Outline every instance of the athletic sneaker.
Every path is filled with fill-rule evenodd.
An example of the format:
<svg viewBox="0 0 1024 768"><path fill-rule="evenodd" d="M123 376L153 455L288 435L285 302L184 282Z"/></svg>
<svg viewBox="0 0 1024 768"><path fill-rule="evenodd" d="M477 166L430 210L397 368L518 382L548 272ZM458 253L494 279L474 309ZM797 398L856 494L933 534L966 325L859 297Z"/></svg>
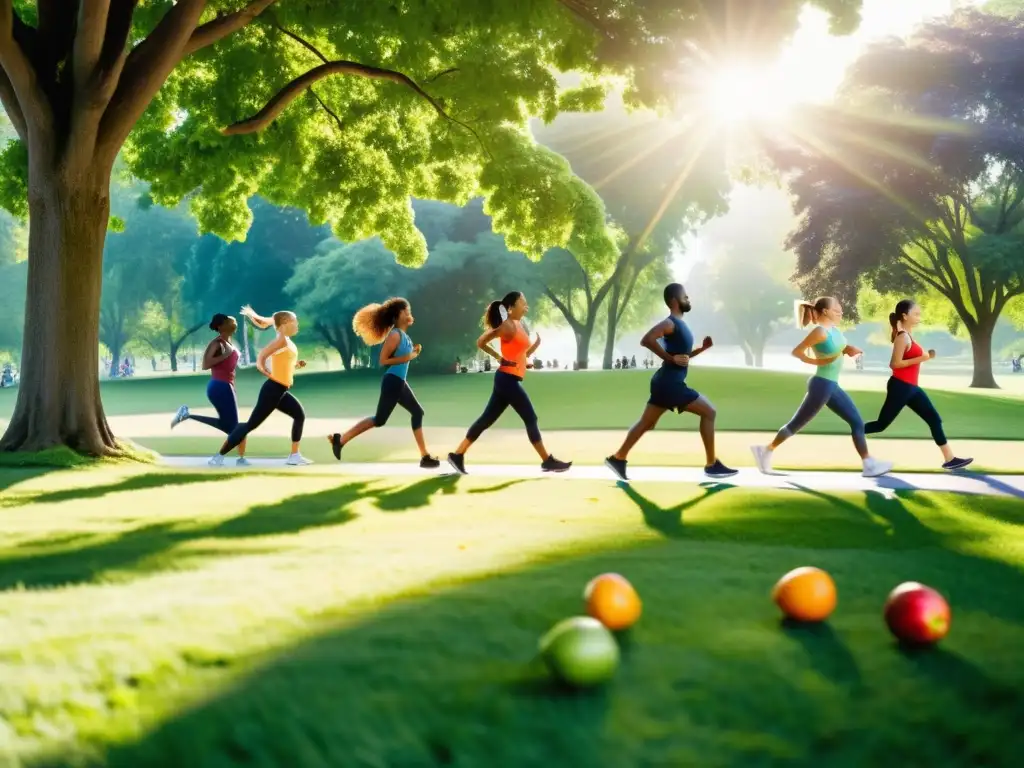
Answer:
<svg viewBox="0 0 1024 768"><path fill-rule="evenodd" d="M547 472L559 473L564 472L571 468L573 462L565 462L557 459L552 455L551 455L541 464L542 471Z"/></svg>
<svg viewBox="0 0 1024 768"><path fill-rule="evenodd" d="M248 467L252 466L251 462L244 457L239 457L236 461L236 466L243 467Z"/></svg>
<svg viewBox="0 0 1024 768"><path fill-rule="evenodd" d="M220 454L215 454L208 462L209 466L216 467L222 467L224 464L224 456Z"/></svg>
<svg viewBox="0 0 1024 768"><path fill-rule="evenodd" d="M756 465L760 472L767 475L772 473L772 457L773 452L766 446L752 446L751 449Z"/></svg>
<svg viewBox="0 0 1024 768"><path fill-rule="evenodd" d="M628 482L626 470L628 461L624 460L618 459L613 456L609 456L604 461L605 466L618 477L621 481Z"/></svg>
<svg viewBox="0 0 1024 768"><path fill-rule="evenodd" d="M419 466L424 469L435 469L439 467L441 463L439 459L433 456L428 455L421 458Z"/></svg>
<svg viewBox="0 0 1024 768"><path fill-rule="evenodd" d="M871 478L881 476L890 472L893 467L893 462L871 458L863 459L863 469L862 476Z"/></svg>
<svg viewBox="0 0 1024 768"><path fill-rule="evenodd" d="M187 405L182 405L177 411L171 423L171 429L173 429L182 422L190 418L190 411Z"/></svg>
<svg viewBox="0 0 1024 768"><path fill-rule="evenodd" d="M464 475L468 474L465 468L464 455L452 452L447 455L447 460L450 466L458 473Z"/></svg>
<svg viewBox="0 0 1024 768"><path fill-rule="evenodd" d="M963 459L954 457L953 459L943 464L942 468L947 471L956 471L964 468L973 463L974 459L970 458Z"/></svg>
<svg viewBox="0 0 1024 768"><path fill-rule="evenodd" d="M302 456L301 453L294 453L289 456L286 462L287 465L294 466L304 466L313 464L314 462Z"/></svg>
<svg viewBox="0 0 1024 768"><path fill-rule="evenodd" d="M331 439L332 451L335 458L339 461L341 460L341 454L343 446L341 442L341 435L338 433L334 433Z"/></svg>
<svg viewBox="0 0 1024 768"><path fill-rule="evenodd" d="M715 463L705 467L705 475L712 478L724 478L734 476L738 474L738 470L732 469L723 464L721 461L716 459Z"/></svg>

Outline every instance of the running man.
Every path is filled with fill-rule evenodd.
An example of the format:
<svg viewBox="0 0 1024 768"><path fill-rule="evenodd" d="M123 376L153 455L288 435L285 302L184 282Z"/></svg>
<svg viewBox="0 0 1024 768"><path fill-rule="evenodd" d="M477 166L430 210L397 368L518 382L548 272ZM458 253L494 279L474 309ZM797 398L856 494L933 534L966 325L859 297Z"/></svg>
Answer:
<svg viewBox="0 0 1024 768"><path fill-rule="evenodd" d="M447 459L452 468L461 474L467 474L464 457L475 441L511 406L524 422L529 440L542 460L541 468L545 472L566 472L573 463L558 460L545 449L538 425L538 418L523 383L528 365L527 361L540 346L540 336L531 344L529 335L523 326L522 319L529 309L526 298L521 292L512 291L501 300L491 302L486 309L483 320L485 331L478 339L477 346L483 352L499 362L499 369L494 375L492 394L483 413L469 429L465 438L455 452L449 453ZM490 346L495 338L500 340L501 355Z"/></svg>
<svg viewBox="0 0 1024 768"><path fill-rule="evenodd" d="M273 324L277 331L275 339L258 353L255 367L268 378L261 387L256 403L247 422L238 425L230 434L220 450L209 462L211 466L222 466L225 455L242 442L269 417L274 410L279 410L292 418L291 440L292 444L287 463L296 467L313 463L300 454L300 445L305 417L301 403L290 392L294 379L294 371L305 367L305 361L299 360L297 348L292 339L299 331L298 317L291 311L276 311L271 319L262 317L247 306L242 308L242 314L263 329Z"/></svg>
<svg viewBox="0 0 1024 768"><path fill-rule="evenodd" d="M664 289L664 300L671 315L648 331L640 343L662 360L662 366L653 376L650 383L650 398L638 422L629 430L623 443L617 452L605 459L605 464L620 480L627 481L627 458L630 451L643 435L653 429L666 411L687 412L700 416L700 433L706 455L705 475L718 479L736 475L737 471L726 466L717 457L715 447L715 407L703 396L686 384L689 363L692 359L713 346L711 336L705 337L700 348L693 349L693 334L684 320L684 314L692 309L683 285L674 282Z"/></svg>
<svg viewBox="0 0 1024 768"><path fill-rule="evenodd" d="M234 385L235 375L240 353L232 343L232 338L238 327L236 318L219 313L214 315L209 325L210 329L218 333L205 349L202 364L202 370L210 370L211 376L207 386L207 396L217 413L217 418L193 415L187 405L181 405L171 423L171 430L184 421L191 420L210 426L230 435L239 423L237 397ZM244 438L238 446L237 466L249 466L250 462L244 457L246 442Z"/></svg>
<svg viewBox="0 0 1024 768"><path fill-rule="evenodd" d="M378 361L385 370L381 383L381 391L375 415L361 420L343 435L336 433L328 436L335 458L340 461L343 447L359 435L373 428L385 426L396 406L400 405L410 414L413 434L421 455L420 468L433 469L440 466L440 461L428 452L422 430L424 412L407 380L409 364L418 357L422 349L421 345L413 343L406 331L415 322L409 302L403 298L390 298L382 304L370 304L359 310L353 320L353 330L369 346L382 345Z"/></svg>
<svg viewBox="0 0 1024 768"><path fill-rule="evenodd" d="M892 469L892 462L875 459L870 456L865 435L865 425L852 399L838 384L843 355L853 357L862 354L861 350L848 344L844 336L837 326L843 317L842 305L834 297L820 297L812 303L801 301L796 304L797 324L802 328L815 324L807 336L794 349L792 354L807 364L817 367L817 371L808 381L807 393L797 411L788 423L780 429L773 441L768 446L753 446L751 450L758 469L765 474L771 474L773 453L780 445L803 429L826 406L849 425L854 445L862 460L864 477L876 477L886 474ZM813 349L814 358L807 353Z"/></svg>
<svg viewBox="0 0 1024 768"><path fill-rule="evenodd" d="M928 425L934 441L941 451L944 461L941 467L949 472L965 468L973 462L972 458L956 458L948 443L942 425L942 419L925 392L918 385L921 364L935 358L935 350L926 351L911 337L911 331L921 322L921 309L913 300L905 299L897 303L889 318L893 348L890 363L892 375L887 384L887 394L877 419L865 425L866 434L879 434L891 425L904 407L908 407Z"/></svg>

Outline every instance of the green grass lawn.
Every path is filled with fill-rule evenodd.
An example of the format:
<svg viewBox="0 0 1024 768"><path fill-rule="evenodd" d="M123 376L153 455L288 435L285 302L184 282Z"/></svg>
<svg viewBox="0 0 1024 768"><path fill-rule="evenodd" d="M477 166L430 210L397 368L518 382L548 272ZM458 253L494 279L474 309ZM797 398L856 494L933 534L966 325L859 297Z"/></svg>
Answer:
<svg viewBox="0 0 1024 768"><path fill-rule="evenodd" d="M644 371L575 373L536 373L526 381L544 430L623 429L635 422L647 399L650 373ZM774 372L694 367L689 382L712 400L719 411L717 429L725 431L775 431L791 417L805 392L806 376ZM1020 440L1024 414L1024 399L1010 395L985 395L935 390L930 393L951 437ZM105 382L101 388L108 416L172 413L182 402L196 408L209 408L205 395L206 377L188 376ZM322 373L299 376L294 390L311 418L353 418L373 413L379 393L379 374ZM411 382L426 411L427 427L467 427L482 411L490 393L491 377L481 374L461 376L413 376ZM875 417L884 397L875 380L850 374L844 380L866 420ZM924 424L911 413L903 415L885 434L889 437L928 437ZM262 377L250 370L241 375L238 387L243 419L254 402ZM806 428L808 434L846 434L846 425L830 412L824 412ZM693 418L665 417L662 429L696 430L698 422ZM0 418L9 417L16 393L0 389ZM498 427L518 428L518 418L511 410L499 421ZM405 424L405 417L397 412L393 422ZM871 391L857 391L870 381Z"/></svg>
<svg viewBox="0 0 1024 768"><path fill-rule="evenodd" d="M1015 765L1024 751L1024 666L1024 506L1017 500L916 493L831 495L811 491L763 492L722 485L618 487L611 482L507 481L433 477L411 482L260 473L240 477L107 467L75 471L0 470L0 676L0 765L145 767L330 766L951 765ZM631 579L645 601L643 619L625 640L622 668L602 690L571 694L550 683L534 658L537 639L552 623L581 611L581 589L590 576L616 570ZM879 612L888 590L909 578L931 584L949 597L954 615L950 638L929 652L901 652L885 629ZM838 584L840 606L826 626L784 627L767 595L780 574L806 563L829 569Z"/></svg>

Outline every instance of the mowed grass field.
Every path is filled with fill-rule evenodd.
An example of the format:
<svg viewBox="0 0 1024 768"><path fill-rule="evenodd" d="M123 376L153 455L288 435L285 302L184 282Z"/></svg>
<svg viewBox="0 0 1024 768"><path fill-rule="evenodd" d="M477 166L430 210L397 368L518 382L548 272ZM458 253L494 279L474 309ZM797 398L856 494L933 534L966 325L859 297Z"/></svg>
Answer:
<svg viewBox="0 0 1024 768"><path fill-rule="evenodd" d="M826 494L814 490L754 491L724 484L696 486L431 477L416 481L265 473L236 476L105 466L80 470L0 469L0 766L114 766L159 768L253 766L719 766L1016 765L1024 751L1024 506L1017 500L913 492ZM623 664L612 682L598 691L568 692L551 683L535 658L537 640L555 621L582 612L581 589L590 577L609 570L627 575L644 598L644 617L623 641ZM953 608L952 633L941 646L917 653L900 649L885 629L880 612L888 591L905 580L920 580L944 592ZM768 597L780 575L801 565L823 566L837 581L840 605L826 625L787 627Z"/></svg>

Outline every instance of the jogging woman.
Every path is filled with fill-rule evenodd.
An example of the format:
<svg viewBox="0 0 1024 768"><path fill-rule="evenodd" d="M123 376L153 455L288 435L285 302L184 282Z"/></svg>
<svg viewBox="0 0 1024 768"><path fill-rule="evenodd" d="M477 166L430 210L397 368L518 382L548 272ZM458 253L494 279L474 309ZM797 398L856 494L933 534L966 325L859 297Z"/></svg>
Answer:
<svg viewBox="0 0 1024 768"><path fill-rule="evenodd" d="M193 415L187 405L181 405L171 423L172 430L184 421L190 420L205 424L230 435L239 422L237 398L234 386L235 373L240 355L232 343L232 338L238 327L234 317L218 313L214 315L209 325L210 329L217 332L218 336L210 341L205 350L202 363L202 370L210 370L211 376L207 386L207 396L217 413L217 418ZM246 444L244 439L239 445L237 465L247 467L250 463L244 457Z"/></svg>
<svg viewBox="0 0 1024 768"><path fill-rule="evenodd" d="M485 332L477 341L478 349L498 361L500 369L494 374L493 391L484 412L469 429L465 438L454 453L448 453L448 462L459 473L466 474L464 458L471 445L511 406L524 422L529 440L542 460L541 469L546 472L565 472L571 467L571 463L558 460L548 452L543 444L536 413L523 385L529 359L540 345L540 336L531 344L529 335L521 322L528 310L527 300L521 292L512 291L501 300L489 303L483 319ZM501 355L490 346L495 338L500 340Z"/></svg>
<svg viewBox="0 0 1024 768"><path fill-rule="evenodd" d="M299 448L303 430L305 415L301 404L290 392L294 379L294 370L305 367L305 362L298 359L298 350L291 338L298 333L299 326L297 316L291 311L277 311L270 319L262 317L247 306L241 310L256 325L264 329L273 324L277 331L277 337L259 352L255 367L268 378L261 387L256 403L247 422L238 425L230 434L218 453L211 458L209 463L213 466L223 465L224 456L243 441L269 417L274 410L279 410L292 418L291 438L292 442L291 453L287 461L288 465L305 465L313 463L301 455Z"/></svg>
<svg viewBox="0 0 1024 768"><path fill-rule="evenodd" d="M409 363L420 355L422 346L413 343L406 331L415 322L409 303L403 298L390 298L382 304L370 304L358 311L353 320L353 330L369 346L382 345L378 362L385 370L382 378L380 395L375 415L364 418L343 435L338 433L328 436L335 458L340 460L342 448L357 436L373 428L384 427L397 405L402 407L411 415L411 427L421 456L420 468L431 469L439 467L441 462L427 452L422 427L424 412L407 381Z"/></svg>
<svg viewBox="0 0 1024 768"><path fill-rule="evenodd" d="M666 411L689 412L700 417L700 432L706 455L705 474L709 477L719 479L736 475L737 471L726 466L717 458L715 446L715 407L704 397L686 384L689 361L713 346L711 336L705 337L701 347L694 349L693 334L684 319L684 314L691 310L691 303L682 284L672 283L664 289L663 298L671 314L652 328L642 339L641 344L662 360L662 366L653 376L650 385L650 397L639 421L632 426L618 451L605 459L605 465L623 481L628 481L626 472L628 453L644 434L654 428Z"/></svg>
<svg viewBox="0 0 1024 768"><path fill-rule="evenodd" d="M893 463L872 458L867 447L864 422L850 397L839 385L839 376L842 366L842 355L857 357L862 351L846 343L845 337L837 327L842 318L842 306L834 297L820 297L814 303L798 302L796 309L799 328L815 325L802 342L791 353L802 361L817 368L817 372L809 379L807 392L800 406L790 421L780 429L772 443L767 446L755 446L751 449L757 466L762 473L769 474L772 470L773 451L791 437L799 432L826 406L849 425L855 447L862 460L864 477L876 477L889 473ZM807 353L813 349L814 358Z"/></svg>
<svg viewBox="0 0 1024 768"><path fill-rule="evenodd" d="M908 407L928 425L934 441L941 451L944 461L942 468L948 471L963 469L974 461L970 458L962 459L954 456L943 430L941 418L925 392L918 385L921 364L935 358L934 350L925 351L911 336L911 332L921 321L921 308L911 299L904 299L897 303L893 313L889 315L893 348L890 363L892 375L887 384L887 394L877 419L865 425L866 434L881 433L891 425L904 407Z"/></svg>

